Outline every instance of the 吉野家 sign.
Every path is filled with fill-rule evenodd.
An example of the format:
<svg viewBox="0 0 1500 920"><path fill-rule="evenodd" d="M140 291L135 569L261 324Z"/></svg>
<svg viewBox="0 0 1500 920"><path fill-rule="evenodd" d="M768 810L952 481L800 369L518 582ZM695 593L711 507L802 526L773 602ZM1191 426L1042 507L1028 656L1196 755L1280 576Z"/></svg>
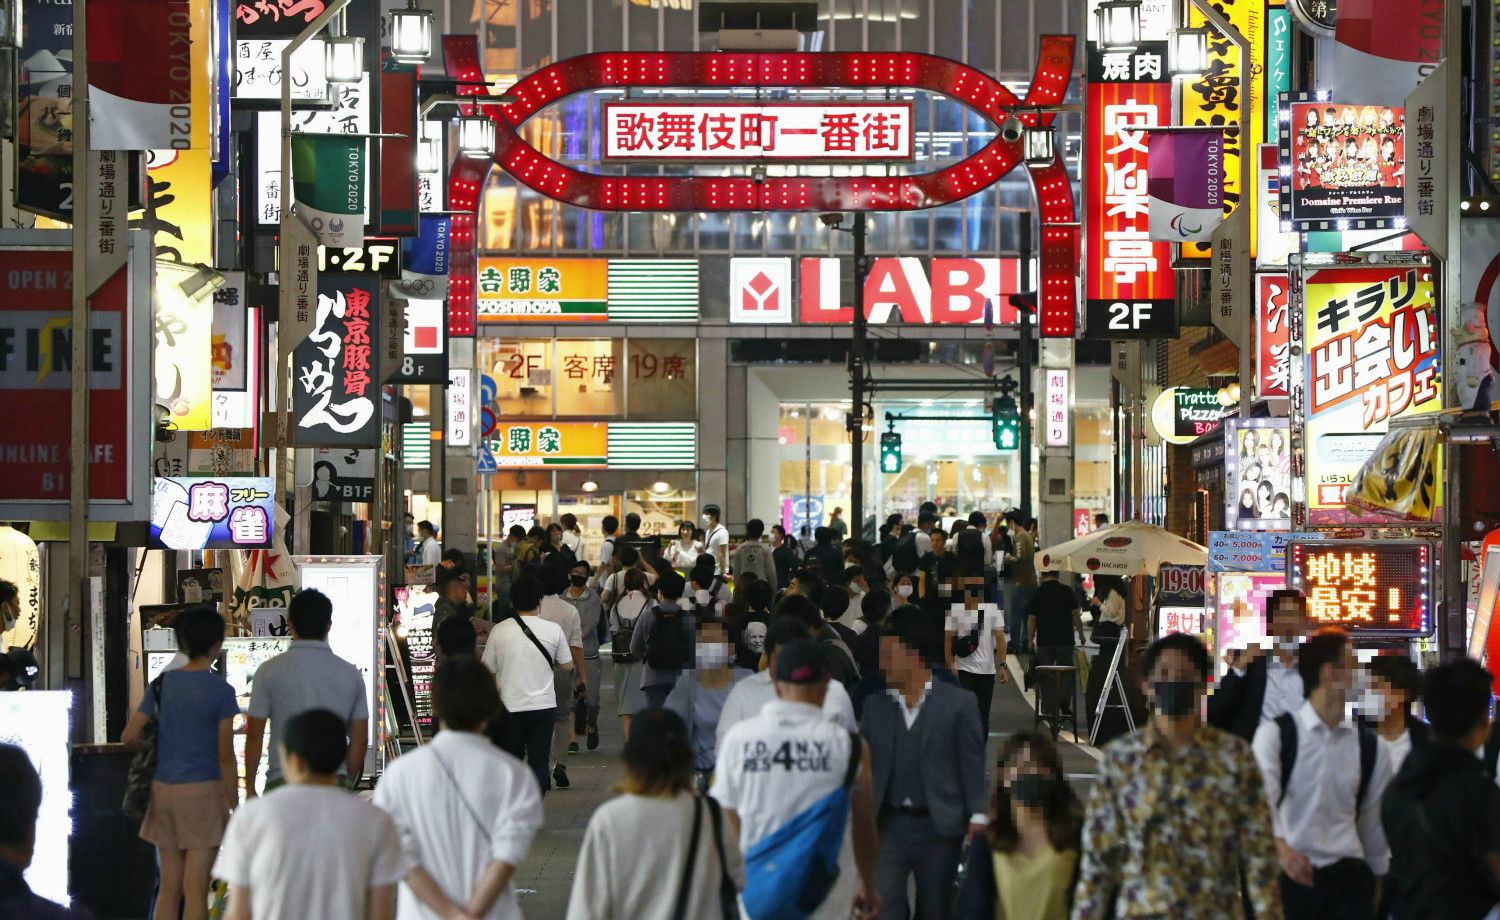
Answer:
<svg viewBox="0 0 1500 920"><path fill-rule="evenodd" d="M1383 541L1379 543L1330 542L1292 544L1288 554L1287 572L1289 584L1307 597L1309 619L1314 626L1337 626L1355 633L1401 636L1428 636L1433 630L1431 592L1431 547L1423 541Z"/></svg>
<svg viewBox="0 0 1500 920"><path fill-rule="evenodd" d="M697 104L622 102L603 105L605 159L738 160L910 160L914 154L913 110L910 103L894 102L846 103L822 102L772 104L715 101Z"/></svg>
<svg viewBox="0 0 1500 920"><path fill-rule="evenodd" d="M1390 419L1432 411L1440 406L1439 339L1435 315L1432 270L1424 265L1321 269L1308 275L1303 286L1306 309L1303 335L1305 351L1305 469L1309 525L1330 526L1361 521L1363 515L1345 508L1345 491L1386 432Z"/></svg>
<svg viewBox="0 0 1500 920"><path fill-rule="evenodd" d="M499 467L560 466L578 468L602 468L607 465L609 456L608 424L600 422L532 422L502 423L487 444Z"/></svg>
<svg viewBox="0 0 1500 920"><path fill-rule="evenodd" d="M1289 103L1290 120L1282 129L1281 219L1303 228L1328 229L1337 228L1373 229L1390 225L1404 213L1405 155L1404 107L1344 104L1316 101L1298 101Z"/></svg>
<svg viewBox="0 0 1500 920"><path fill-rule="evenodd" d="M164 478L154 479L149 541L153 547L180 550L268 548L272 542L274 481L268 477Z"/></svg>

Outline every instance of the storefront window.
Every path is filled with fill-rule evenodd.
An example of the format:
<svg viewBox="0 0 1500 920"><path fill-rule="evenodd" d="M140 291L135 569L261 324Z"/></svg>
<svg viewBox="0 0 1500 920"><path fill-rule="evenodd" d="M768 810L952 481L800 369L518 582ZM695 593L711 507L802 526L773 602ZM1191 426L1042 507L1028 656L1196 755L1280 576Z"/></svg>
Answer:
<svg viewBox="0 0 1500 920"><path fill-rule="evenodd" d="M800 403L782 405L778 433L781 454L779 522L796 536L805 525L810 530L826 524L832 508L843 507L847 519L851 489L851 450L844 426L848 403Z"/></svg>
<svg viewBox="0 0 1500 920"><path fill-rule="evenodd" d="M595 339L591 340L558 340L556 365L557 397L556 414L560 417L619 417L623 407L623 389L620 378L624 361L624 341L620 339Z"/></svg>
<svg viewBox="0 0 1500 920"><path fill-rule="evenodd" d="M696 343L694 339L630 339L627 344L628 359L627 416L633 420L656 419L684 419L694 417L696 408Z"/></svg>
<svg viewBox="0 0 1500 920"><path fill-rule="evenodd" d="M675 533L680 521L697 521L697 498L694 472L683 471L675 473L663 473L661 479L649 484L643 489L625 491L625 511L639 514L642 520L641 534L656 536Z"/></svg>
<svg viewBox="0 0 1500 920"><path fill-rule="evenodd" d="M553 413L553 342L545 339L502 340L482 337L476 340L478 365L482 373L491 376L496 382L498 411L501 418L521 418L550 417Z"/></svg>

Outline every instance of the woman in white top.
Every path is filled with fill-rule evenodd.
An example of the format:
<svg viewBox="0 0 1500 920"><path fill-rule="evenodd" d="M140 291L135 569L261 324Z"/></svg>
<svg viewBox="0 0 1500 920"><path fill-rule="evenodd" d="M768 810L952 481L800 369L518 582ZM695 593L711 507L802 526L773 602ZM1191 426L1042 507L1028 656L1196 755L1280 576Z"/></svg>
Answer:
<svg viewBox="0 0 1500 920"><path fill-rule="evenodd" d="M715 801L694 794L693 758L684 721L674 712L659 709L645 711L635 720L622 753L626 775L616 789L623 794L599 807L590 819L579 857L567 914L568 920L627 920L681 916L698 920L730 920L737 889L743 884L743 863L734 831L722 817Z"/></svg>
<svg viewBox="0 0 1500 920"><path fill-rule="evenodd" d="M645 574L635 567L618 572L623 586L623 595L609 608L609 625L611 632L612 656L615 661L614 685L617 697L617 708L624 735L629 736L632 716L647 707L647 699L640 687L643 664L629 655L629 642L625 642L623 648L619 647L614 637L629 636L636 620L651 602L646 592L647 584Z"/></svg>
<svg viewBox="0 0 1500 920"><path fill-rule="evenodd" d="M543 822L542 798L533 772L517 759L494 746L481 732L501 710L496 684L488 669L470 654L443 660L435 673L432 690L433 704L443 729L430 743L390 763L375 790L374 803L391 816L399 831L404 856L415 866L404 878L397 896L398 920L441 920L455 915L488 920L519 920L522 916L511 880Z"/></svg>
<svg viewBox="0 0 1500 920"><path fill-rule="evenodd" d="M695 540L695 528L691 522L684 522L679 525L679 539L671 544L666 551L667 563L682 573L687 573L695 565L697 557L703 550L703 544Z"/></svg>

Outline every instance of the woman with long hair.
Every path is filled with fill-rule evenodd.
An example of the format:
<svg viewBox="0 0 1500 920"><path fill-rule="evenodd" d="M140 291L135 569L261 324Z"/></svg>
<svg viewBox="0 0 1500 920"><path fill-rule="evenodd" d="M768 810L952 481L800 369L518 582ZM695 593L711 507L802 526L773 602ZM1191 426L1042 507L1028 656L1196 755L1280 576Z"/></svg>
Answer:
<svg viewBox="0 0 1500 920"><path fill-rule="evenodd" d="M157 718L157 761L149 804L139 831L140 838L157 847L160 884L152 920L203 920L207 915L210 873L232 809L238 804L238 768L232 745L233 720L238 711L236 695L223 676L213 669L224 639L225 620L209 607L196 607L182 613L174 623L179 649L190 660L150 682L139 709L131 714L120 739L127 748L138 748L150 718Z"/></svg>
<svg viewBox="0 0 1500 920"><path fill-rule="evenodd" d="M633 723L622 752L625 776L615 788L621 795L597 808L589 822L577 863L567 915L570 920L628 920L679 916L705 920L724 918L734 899L725 882L737 889L743 884L743 863L734 829L719 816L717 804L709 797L696 795L692 752L687 724L673 711L658 709L643 712Z"/></svg>
<svg viewBox="0 0 1500 920"><path fill-rule="evenodd" d="M958 920L1068 920L1078 868L1083 810L1080 802L1068 784L1056 746L1047 734L1023 732L1009 738L999 754L992 816L986 834L972 838L966 851L964 877L953 916Z"/></svg>
<svg viewBox="0 0 1500 920"><path fill-rule="evenodd" d="M640 686L643 663L629 654L629 637L639 616L650 605L646 575L639 568L631 567L620 572L621 590L619 598L610 607L608 616L611 633L612 656L615 662L614 684L617 696L617 710L624 733L628 736L632 717L647 706L647 700Z"/></svg>

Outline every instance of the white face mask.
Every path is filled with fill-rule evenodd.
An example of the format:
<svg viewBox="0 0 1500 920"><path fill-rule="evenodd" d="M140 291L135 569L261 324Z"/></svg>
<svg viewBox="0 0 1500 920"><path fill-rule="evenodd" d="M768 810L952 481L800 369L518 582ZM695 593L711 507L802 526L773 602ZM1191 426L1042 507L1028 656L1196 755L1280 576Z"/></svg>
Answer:
<svg viewBox="0 0 1500 920"><path fill-rule="evenodd" d="M1375 690L1367 689L1360 693L1358 704L1360 713L1368 718L1379 721L1389 714L1391 707L1384 695Z"/></svg>
<svg viewBox="0 0 1500 920"><path fill-rule="evenodd" d="M909 597L913 592L913 586L906 584L897 586L896 593L903 598Z"/></svg>
<svg viewBox="0 0 1500 920"><path fill-rule="evenodd" d="M15 604L8 604L3 609L3 616L0 617L4 621L0 623L0 632L9 631L17 626L18 618L18 611Z"/></svg>
<svg viewBox="0 0 1500 920"><path fill-rule="evenodd" d="M707 514L703 514L701 517L701 521L706 525L711 524L711 517Z"/></svg>
<svg viewBox="0 0 1500 920"><path fill-rule="evenodd" d="M700 588L695 590L694 595L695 600L700 606L708 604L713 597L707 589Z"/></svg>
<svg viewBox="0 0 1500 920"><path fill-rule="evenodd" d="M696 663L698 668L709 669L723 667L729 663L730 657L728 646L722 643L698 642L696 646Z"/></svg>

